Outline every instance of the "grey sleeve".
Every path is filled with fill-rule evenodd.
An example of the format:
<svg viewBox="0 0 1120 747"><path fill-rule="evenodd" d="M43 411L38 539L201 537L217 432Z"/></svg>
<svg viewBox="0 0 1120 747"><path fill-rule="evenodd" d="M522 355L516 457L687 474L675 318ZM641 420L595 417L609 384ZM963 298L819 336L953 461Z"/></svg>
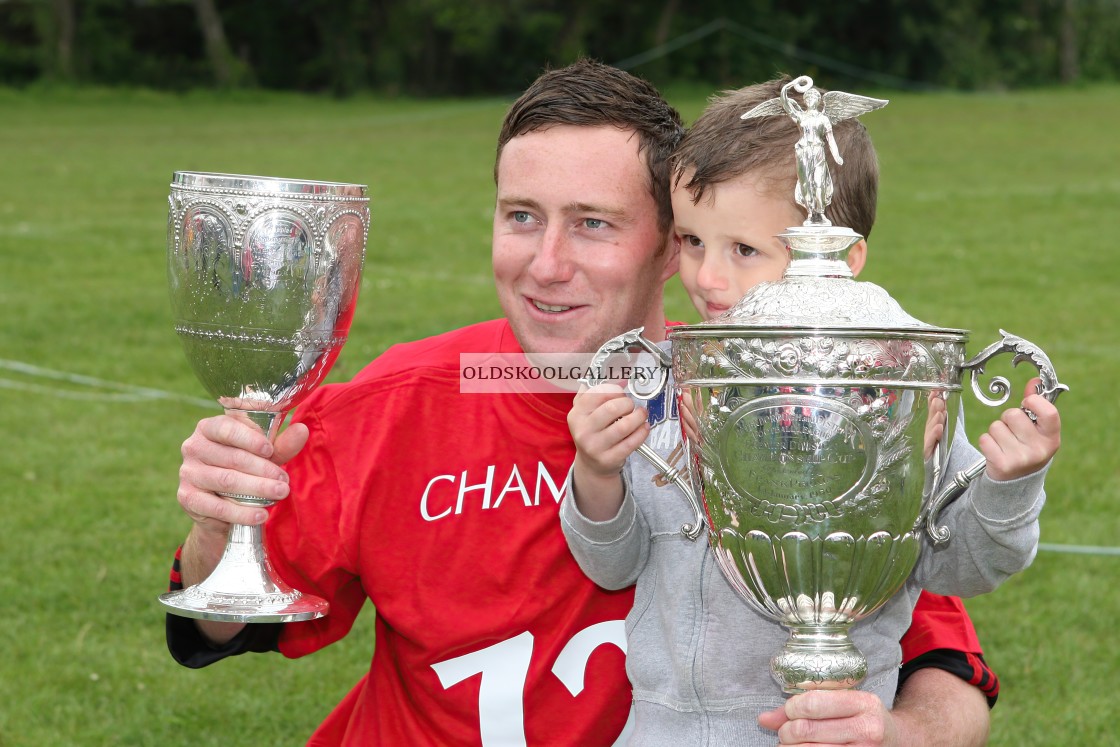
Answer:
<svg viewBox="0 0 1120 747"><path fill-rule="evenodd" d="M599 586L608 589L620 589L634 585L649 556L650 534L631 491L628 469L623 469L624 497L618 514L612 519L601 522L591 521L580 513L575 504L571 469L567 476L563 500L559 512L562 530L572 553L584 573Z"/></svg>
<svg viewBox="0 0 1120 747"><path fill-rule="evenodd" d="M994 481L985 472L973 480L962 496L941 512L937 524L949 527L951 536L947 545L935 547L923 533L924 548L915 573L916 580L926 589L935 593L965 597L991 592L1012 575L1028 567L1035 557L1040 536L1039 517L1045 501L1044 480L1048 464L1035 473L1010 481ZM937 493L958 473L984 457L966 440L963 412L958 420L949 461Z"/></svg>

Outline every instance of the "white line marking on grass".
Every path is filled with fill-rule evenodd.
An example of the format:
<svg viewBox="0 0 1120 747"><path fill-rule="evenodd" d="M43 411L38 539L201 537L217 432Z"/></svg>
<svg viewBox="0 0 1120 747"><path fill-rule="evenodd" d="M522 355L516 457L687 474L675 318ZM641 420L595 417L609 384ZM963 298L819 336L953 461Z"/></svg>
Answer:
<svg viewBox="0 0 1120 747"><path fill-rule="evenodd" d="M1044 551L1077 554L1097 555L1106 556L1120 556L1120 547L1094 546L1039 543L1039 550Z"/></svg>
<svg viewBox="0 0 1120 747"><path fill-rule="evenodd" d="M145 402L155 400L166 400L182 402L214 410L218 407L216 402L172 392L109 381L88 376L44 368L23 362L4 359L0 359L0 369L6 369L30 377L63 382L87 388L94 391L66 389L8 378L0 378L0 388L29 392L66 399L109 402Z"/></svg>
<svg viewBox="0 0 1120 747"><path fill-rule="evenodd" d="M31 392L44 395L76 400L111 402L144 402L154 400L168 400L186 403L213 410L217 405L212 401L166 391L114 382L84 375L53 370L18 361L0 359L0 369L5 369L29 376L64 382L106 391L80 391L64 389L10 379L0 378L0 388ZM1120 556L1120 547L1094 546L1039 543L1039 551L1106 556Z"/></svg>

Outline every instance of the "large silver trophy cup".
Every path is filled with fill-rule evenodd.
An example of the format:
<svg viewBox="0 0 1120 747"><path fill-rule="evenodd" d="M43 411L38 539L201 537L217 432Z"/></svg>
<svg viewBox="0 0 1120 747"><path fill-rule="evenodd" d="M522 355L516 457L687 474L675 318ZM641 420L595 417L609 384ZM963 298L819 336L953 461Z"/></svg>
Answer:
<svg viewBox="0 0 1120 747"><path fill-rule="evenodd" d="M345 341L355 309L369 225L368 199L363 185L206 173L176 172L170 187L167 240L170 295L176 328L188 360L207 391L231 414L257 424L270 439L275 438L287 413L319 384L331 367ZM159 600L174 614L196 618L240 622L284 622L317 618L327 613L327 602L294 589L277 576L265 554L262 526L233 525L220 563L207 579L195 586L162 595ZM274 501L250 495L225 495L239 504L268 507Z"/></svg>
<svg viewBox="0 0 1120 747"><path fill-rule="evenodd" d="M849 637L850 627L878 609L905 584L926 542L943 543L950 538L937 516L984 468L983 461L956 476L943 476L956 423L963 373L970 372L976 397L994 407L1008 400L1008 380L997 376L982 393L977 377L988 360L1004 351L1039 368L1043 393L1052 401L1064 389L1045 354L1028 342L1009 334L966 362L967 331L934 327L909 316L880 286L854 280L844 257L861 236L848 228L833 227L823 214L832 194L823 143L837 156L830 124L887 103L833 91L822 96L804 76L787 84L781 95L743 116L789 115L799 124L797 201L806 208L808 220L782 234L792 258L783 280L757 285L725 314L703 323L670 328L671 357L632 330L602 347L591 370L607 357L639 347L672 365L688 470L679 473L647 447L639 450L693 501L696 522L681 529L689 537L707 530L709 544L730 585L757 611L790 631L785 647L771 661L771 672L785 692L856 687L866 674L867 661ZM648 398L655 393L630 388L637 397ZM793 91L804 94L804 107L793 100Z"/></svg>

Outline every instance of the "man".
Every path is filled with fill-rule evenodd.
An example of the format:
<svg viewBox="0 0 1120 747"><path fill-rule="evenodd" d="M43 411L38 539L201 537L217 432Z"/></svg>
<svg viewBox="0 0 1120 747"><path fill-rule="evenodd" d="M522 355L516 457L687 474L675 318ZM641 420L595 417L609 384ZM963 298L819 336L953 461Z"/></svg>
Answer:
<svg viewBox="0 0 1120 747"><path fill-rule="evenodd" d="M276 626L168 619L169 644L178 661L197 667L240 651L277 649L288 656L306 655L346 635L367 596L377 608L377 643L370 670L316 732L309 744L608 745L623 731L629 704L622 623L633 601L632 591L605 592L586 579L568 552L556 514L563 479L574 452L566 423L572 395L524 393L459 395L460 353L588 353L620 331L644 325L655 340L663 326L662 285L677 269L671 244L668 159L682 132L680 119L651 86L619 70L587 61L544 74L510 109L499 138L493 242L494 277L505 318L392 348L345 385L322 387L297 412L297 421L270 446L262 433L230 417L204 419L184 445L178 499L195 523L181 553L182 582L188 585L203 580L220 557L229 523L261 524L266 512L221 500L218 491L278 498L269 522L268 551L280 575L297 588L329 599L331 614L319 620ZM862 744L890 744L894 738L951 737L954 744L981 743L987 731L987 710L982 692L936 667L919 669L908 679L893 713L865 693L812 693L790 700L784 712L765 716L786 744L808 736L819 742L862 739ZM951 718L964 718L953 735Z"/></svg>

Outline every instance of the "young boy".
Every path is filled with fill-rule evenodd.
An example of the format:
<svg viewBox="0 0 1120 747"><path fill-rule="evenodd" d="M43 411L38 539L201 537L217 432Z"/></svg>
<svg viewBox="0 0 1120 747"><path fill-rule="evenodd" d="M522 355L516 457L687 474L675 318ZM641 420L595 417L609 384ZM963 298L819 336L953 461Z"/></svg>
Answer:
<svg viewBox="0 0 1120 747"><path fill-rule="evenodd" d="M773 744L775 735L757 725L758 714L783 705L784 695L769 674L769 661L788 637L786 629L754 612L728 585L703 539L691 543L679 530L693 518L686 500L642 459L630 455L644 441L672 462L680 459L680 427L672 418L672 397L640 409L616 387L604 386L579 394L568 417L577 451L560 514L571 551L590 578L608 589L638 584L634 607L627 619L627 670L632 684L636 719L631 744ZM673 204L682 283L704 320L724 312L757 283L781 279L789 254L777 235L806 218L794 201L794 146L800 130L787 116L740 120L740 115L762 102L777 97L785 79L733 91L715 99L686 136L674 158ZM1023 404L1036 414L1037 424L1019 409L1008 410L978 442L988 462L986 472L942 516L955 532L950 551L923 553L918 572L932 590L966 596L986 592L1030 563L1036 549L1045 470L1059 443L1060 422L1055 407L1029 387ZM827 214L834 225L850 227L866 237L873 225L877 193L877 162L869 137L860 122L849 118L833 128L844 166L833 167L834 195ZM852 637L868 659L868 674L860 688L876 693L889 708L895 695L901 636L907 630L920 587L914 578L877 613L853 627ZM963 436L963 417L945 474L953 475L980 457ZM863 240L848 254L850 268L858 275L868 248Z"/></svg>

